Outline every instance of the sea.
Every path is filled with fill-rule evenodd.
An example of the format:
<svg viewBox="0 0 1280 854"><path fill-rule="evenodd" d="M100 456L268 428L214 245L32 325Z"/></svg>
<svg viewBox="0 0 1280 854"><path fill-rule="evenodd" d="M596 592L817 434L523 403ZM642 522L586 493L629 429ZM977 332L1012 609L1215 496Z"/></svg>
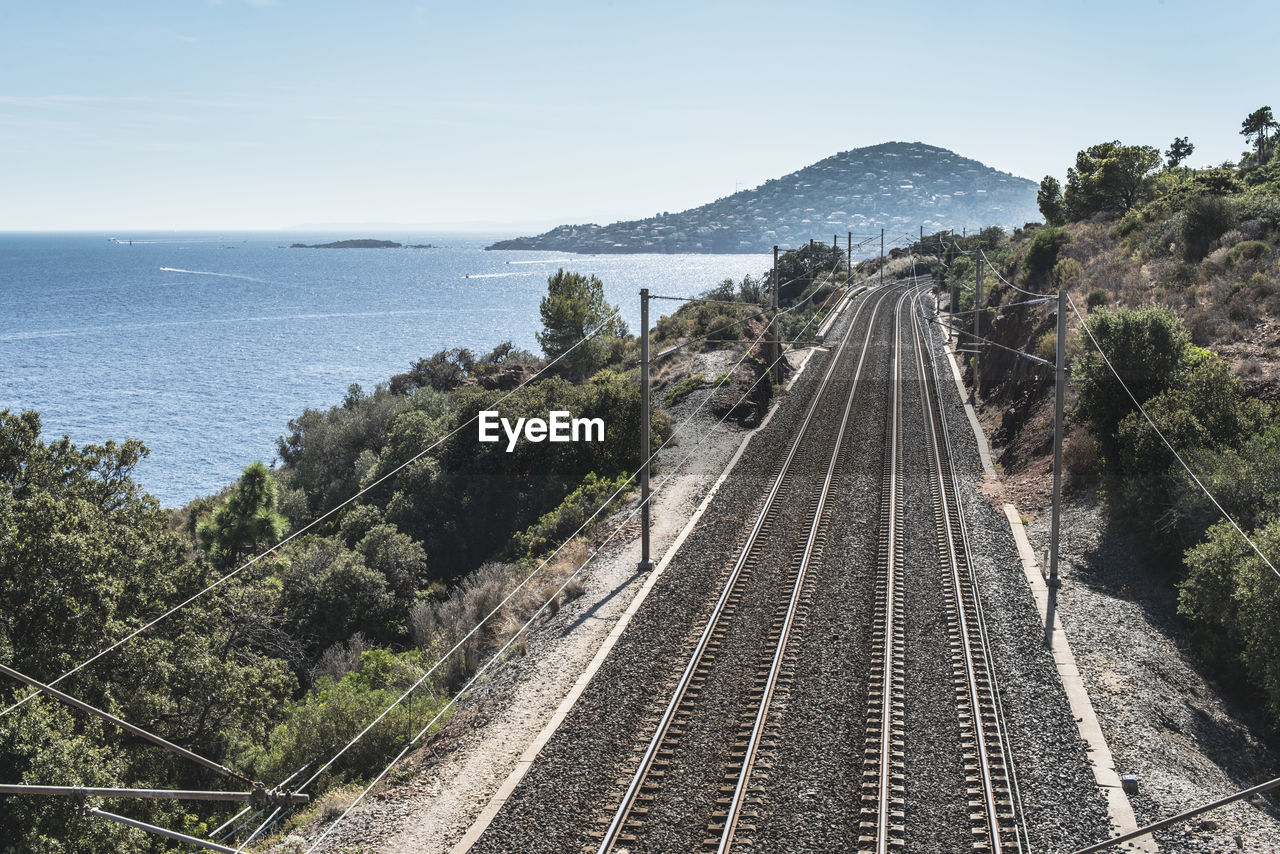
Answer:
<svg viewBox="0 0 1280 854"><path fill-rule="evenodd" d="M151 452L135 471L135 479L168 508L220 491L252 461L275 462L277 437L288 432L288 422L306 409L337 406L352 383L369 390L441 348L466 347L480 355L507 340L534 353L547 277L560 268L601 278L608 301L620 307L631 332L639 330L639 289L676 297L695 296L726 279L765 273L772 259L764 255L592 255L523 251L486 252L483 247L510 234L257 232L253 233L0 233L0 409L39 411L46 441L66 435L77 444L141 439ZM370 237L432 248L296 249L290 245ZM654 302L653 319L674 310L678 302Z"/></svg>

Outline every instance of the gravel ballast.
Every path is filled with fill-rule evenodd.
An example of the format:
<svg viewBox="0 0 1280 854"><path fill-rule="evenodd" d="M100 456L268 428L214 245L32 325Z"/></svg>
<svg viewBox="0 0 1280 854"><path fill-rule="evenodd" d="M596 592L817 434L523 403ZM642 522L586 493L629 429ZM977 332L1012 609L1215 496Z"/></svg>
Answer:
<svg viewBox="0 0 1280 854"><path fill-rule="evenodd" d="M654 708L664 702L689 646L690 634L700 628L722 578L727 555L736 554L743 526L749 522L788 442L824 364L814 364L766 429L754 439L738 472L725 483L699 528L667 571L563 724L473 851L575 851L591 842L587 831L612 814L619 778L630 774L634 750L647 742ZM975 557L1022 796L1033 851L1066 851L1105 835L1108 819L1053 665L1042 645L1039 625L1007 523L978 492L981 470L973 440L952 384L941 382ZM813 786L796 786L786 798L795 810L788 820L804 827L786 838L761 836L762 850L833 850L832 845L853 845L852 824L845 816L858 810L851 789L845 789L850 804L824 803ZM806 651L787 701L788 709L837 710L836 720L856 720L865 715L865 697L802 697L803 674L829 669L816 643L832 614L815 603L797 648ZM685 811L668 806L661 827L705 825L708 816L700 804L684 800ZM630 850L689 851L689 832L642 836L646 843ZM857 621L850 632L830 632L834 645L826 657L857 656ZM784 779L787 765L801 767L795 756L816 756L817 740L789 756L780 746L772 774ZM945 775L926 781L931 759L923 754L913 758L922 786L938 790L955 782ZM928 808L921 806L919 843L908 842L908 851L945 850L942 835L932 839L923 832ZM852 754L860 753L863 734L845 723L833 732L813 731L857 742ZM917 619L926 635L930 629L927 599L921 597ZM876 509L861 507L846 514L850 521L875 517ZM833 535L826 555L840 551L833 543L844 542L855 556L859 546ZM933 538L932 522L907 536ZM824 837L821 827L834 825L844 829ZM839 701L854 706L853 715L835 706ZM757 820L762 835L767 823Z"/></svg>

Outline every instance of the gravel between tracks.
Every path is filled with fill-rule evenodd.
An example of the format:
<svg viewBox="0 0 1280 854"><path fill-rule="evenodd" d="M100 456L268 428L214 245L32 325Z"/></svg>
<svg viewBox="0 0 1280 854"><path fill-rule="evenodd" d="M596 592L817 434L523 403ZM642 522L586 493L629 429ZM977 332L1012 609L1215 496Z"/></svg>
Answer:
<svg viewBox="0 0 1280 854"><path fill-rule="evenodd" d="M1085 750L1053 662L1042 643L1042 630L1006 517L979 491L984 477L977 444L940 350L941 336L935 333L933 341L939 372L939 391L944 405L974 563L977 570L1000 693L1009 730L1011 746L1032 852L1065 852L1105 837L1110 826L1105 803L1094 781Z"/></svg>
<svg viewBox="0 0 1280 854"><path fill-rule="evenodd" d="M753 437L746 456L722 486L702 522L658 582L622 637L519 787L474 848L475 852L575 852L590 841L586 831L595 819L609 817L618 789L615 781L629 772L633 748L642 746L652 728L645 724L657 704L665 703L675 676L684 665L690 634L701 628L722 581L726 556L738 554L744 527L755 515L825 367L829 353L819 353L766 428Z"/></svg>
<svg viewBox="0 0 1280 854"><path fill-rule="evenodd" d="M593 820L609 815L607 808L656 703L662 703L687 650L688 634L701 625L722 578L726 554L736 554L743 530L765 492L829 356L820 350L770 424L753 438L746 455L573 709L473 851L563 852L581 849ZM505 668L436 743L450 746L419 759L421 770L411 782L388 790L354 812L325 851L445 851L460 837L553 710L641 583L631 570L635 556L618 549L595 572L587 593L531 637L528 656ZM1107 818L1051 662L1039 643L1039 626L1006 521L976 489L982 476L974 442L952 382L939 384L948 413L962 493L978 568L1034 851L1066 851L1106 834ZM706 465L682 497L681 525L736 444L736 438L721 445L718 467L714 455L700 454ZM811 844L778 840L758 850L834 850L831 835L810 834ZM814 805L808 812L796 812L795 821L829 822L829 810L804 789L794 798ZM814 708L852 702L864 716L864 697L813 698ZM851 732L859 747L863 733Z"/></svg>
<svg viewBox="0 0 1280 854"><path fill-rule="evenodd" d="M767 430L755 438L737 478L730 478L679 562L672 565L566 721L476 848L477 852L522 851L575 851L588 841L585 830L595 819L609 816L606 805L616 791L615 779L625 772L638 735L647 731L644 720L682 662L687 630L672 632L670 626L699 626L720 578L724 554L733 553L742 526L764 489L774 468L759 461L776 458L796 424L800 407L784 406ZM1039 626L1006 522L975 489L981 473L974 443L952 385L942 382L959 470L965 482L962 491L989 621L1033 850L1065 851L1105 834L1107 815L1050 659L1039 643ZM818 364L794 395L802 400L824 366Z"/></svg>
<svg viewBox="0 0 1280 854"><path fill-rule="evenodd" d="M530 633L526 656L512 659L465 701L460 711L429 745L406 759L410 779L374 792L329 836L321 850L333 854L372 851L400 854L450 851L513 769L523 751L544 726L644 582L634 571L639 555L637 522L631 521L629 530L618 537L595 561L583 579L586 592ZM743 431L727 423L696 448L698 452L656 495L652 534L652 554L659 557L687 522L742 441ZM655 463L654 488L716 419L702 411L678 437L680 441L661 452ZM716 376L732 363L728 350L694 356L688 369ZM694 412L710 390L693 393L669 413L676 424ZM621 517L620 513L600 528L607 533ZM312 839L322 826L302 831ZM805 351L790 355L797 365Z"/></svg>

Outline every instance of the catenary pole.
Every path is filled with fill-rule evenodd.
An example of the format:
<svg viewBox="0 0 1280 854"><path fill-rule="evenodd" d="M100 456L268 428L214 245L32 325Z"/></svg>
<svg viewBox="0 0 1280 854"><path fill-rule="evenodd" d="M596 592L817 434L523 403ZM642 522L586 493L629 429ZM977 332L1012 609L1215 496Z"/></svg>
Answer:
<svg viewBox="0 0 1280 854"><path fill-rule="evenodd" d="M884 237L884 229L880 228L880 240L881 246L880 253L879 284L883 286L883 276L885 259L884 256L884 248L885 244Z"/></svg>
<svg viewBox="0 0 1280 854"><path fill-rule="evenodd" d="M771 361L773 373L772 380L775 384L779 384L781 380L781 371L779 366L781 350L776 319L780 306L778 264L779 248L776 244L773 248L774 258L772 272L771 304L772 314L770 321L772 345L770 349Z"/></svg>
<svg viewBox="0 0 1280 854"><path fill-rule="evenodd" d="M983 260L981 256L976 259L975 282L975 294L973 328L973 346L975 350L981 350L981 322L983 303ZM979 355L975 351L973 358L974 396L976 402L981 386L979 367Z"/></svg>
<svg viewBox="0 0 1280 854"><path fill-rule="evenodd" d="M851 265L852 249L852 234L850 230L847 234L846 281L847 282L851 281L852 277Z"/></svg>
<svg viewBox="0 0 1280 854"><path fill-rule="evenodd" d="M637 570L644 573L652 568L650 556L650 460L652 453L650 447L650 388L649 331L649 290L643 287L640 291L641 323L640 346L641 350L641 373L640 390L641 402L640 457L643 461L640 476L641 502L641 558Z"/></svg>
<svg viewBox="0 0 1280 854"><path fill-rule="evenodd" d="M1064 423L1065 371L1065 351L1067 304L1067 291L1058 290L1057 345L1055 372L1054 445L1052 505L1049 571L1049 586L1056 586L1060 584L1058 564L1060 529L1062 454Z"/></svg>

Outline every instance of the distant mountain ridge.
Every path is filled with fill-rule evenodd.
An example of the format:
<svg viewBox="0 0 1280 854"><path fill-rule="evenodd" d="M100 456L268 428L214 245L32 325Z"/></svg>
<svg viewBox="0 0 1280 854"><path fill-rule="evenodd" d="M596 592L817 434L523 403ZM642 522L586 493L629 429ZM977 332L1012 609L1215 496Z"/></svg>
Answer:
<svg viewBox="0 0 1280 854"><path fill-rule="evenodd" d="M608 225L563 225L539 235L499 241L486 248L493 250L554 250L581 253L766 253L774 244L786 247L839 234L842 246L848 232L864 236L885 229L890 240L902 231L974 228L995 225L1010 228L1041 219L1036 200L1037 183L997 170L943 148L920 143L890 142L840 153L782 177L686 211Z"/></svg>

